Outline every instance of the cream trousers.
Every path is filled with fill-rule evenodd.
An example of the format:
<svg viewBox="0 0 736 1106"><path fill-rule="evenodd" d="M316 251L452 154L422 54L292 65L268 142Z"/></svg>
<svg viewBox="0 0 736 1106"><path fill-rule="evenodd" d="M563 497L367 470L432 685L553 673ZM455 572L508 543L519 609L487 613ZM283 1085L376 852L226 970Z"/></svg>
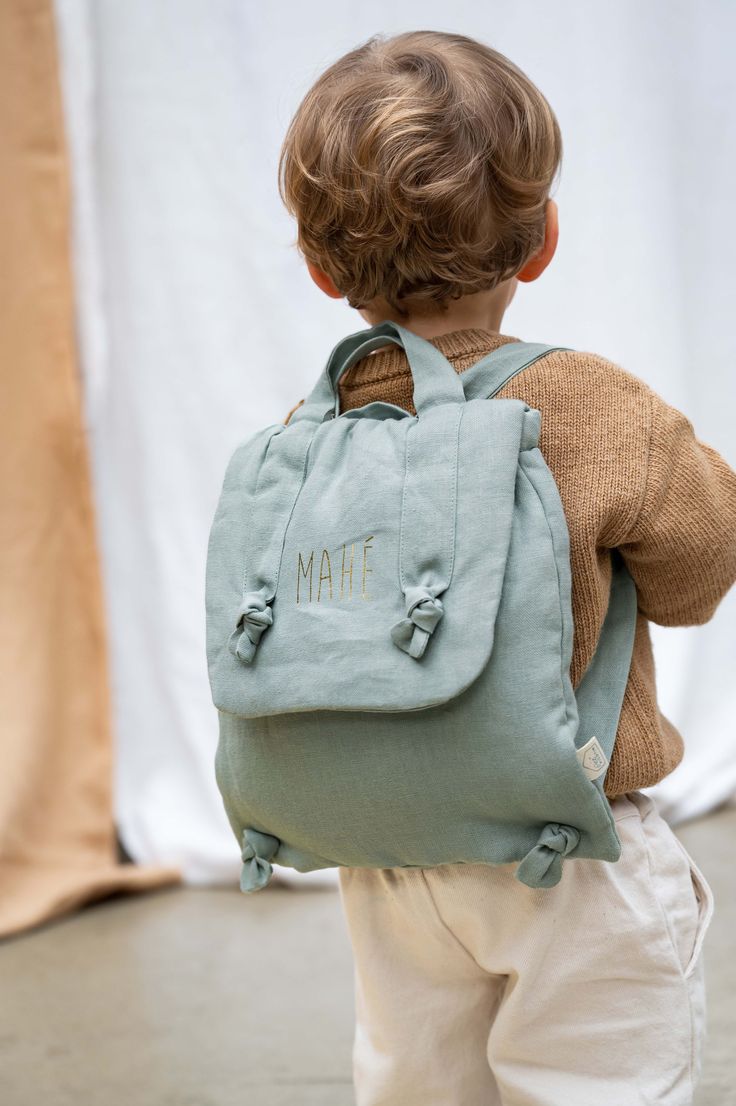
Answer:
<svg viewBox="0 0 736 1106"><path fill-rule="evenodd" d="M355 1030L352 1066L357 1106L690 1106L699 1072L706 1014L702 945L713 911L713 892L695 863L658 811L653 798L637 790L611 801L622 849L620 861L566 860L560 883L551 889L531 889L514 878L515 865L461 864L422 868L339 868L339 889L355 958Z"/></svg>

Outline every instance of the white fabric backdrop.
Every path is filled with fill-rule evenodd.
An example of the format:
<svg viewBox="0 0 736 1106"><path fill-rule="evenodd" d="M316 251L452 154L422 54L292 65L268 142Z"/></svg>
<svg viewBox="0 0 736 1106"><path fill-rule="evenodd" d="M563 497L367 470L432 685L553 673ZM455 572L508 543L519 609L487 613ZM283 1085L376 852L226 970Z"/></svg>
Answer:
<svg viewBox="0 0 736 1106"><path fill-rule="evenodd" d="M109 617L117 736L116 814L127 850L140 861L179 863L191 883L235 878L240 868L237 846L224 817L212 770L217 731L205 669L203 587L207 534L226 461L235 444L254 428L280 419L311 385L336 339L365 324L345 305L329 301L313 287L293 246L294 231L275 190L278 149L289 118L309 84L326 64L373 33L428 27L469 33L507 53L541 86L558 115L566 144L559 202L562 237L556 262L538 283L520 288L502 329L508 334L595 350L641 376L692 419L699 435L735 464L736 346L732 318L734 235L731 182L736 171L735 74L731 57L736 8L724 2L595 5L525 2L483 5L457 0L448 21L446 4L433 0L365 5L344 0L257 6L232 0L57 0L67 122L72 156L80 331ZM733 663L736 656L736 595L731 594L708 627L654 631L661 705L687 738L686 760L654 790L672 823L707 809L736 791Z"/></svg>

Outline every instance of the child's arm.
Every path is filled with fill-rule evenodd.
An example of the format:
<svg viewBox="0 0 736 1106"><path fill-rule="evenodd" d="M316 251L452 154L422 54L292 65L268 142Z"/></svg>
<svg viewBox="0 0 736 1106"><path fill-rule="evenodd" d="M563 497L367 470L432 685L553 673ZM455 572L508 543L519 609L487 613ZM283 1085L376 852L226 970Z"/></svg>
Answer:
<svg viewBox="0 0 736 1106"><path fill-rule="evenodd" d="M637 585L640 612L653 622L671 627L706 623L736 579L736 474L715 450L696 439L691 421L648 388L651 405L651 426L646 479L640 511L619 548Z"/></svg>

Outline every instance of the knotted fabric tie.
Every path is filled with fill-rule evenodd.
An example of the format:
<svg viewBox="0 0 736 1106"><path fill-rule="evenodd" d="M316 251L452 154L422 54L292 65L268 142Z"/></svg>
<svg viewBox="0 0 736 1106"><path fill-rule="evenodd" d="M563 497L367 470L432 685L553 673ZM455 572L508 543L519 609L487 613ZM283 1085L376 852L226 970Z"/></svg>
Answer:
<svg viewBox="0 0 736 1106"><path fill-rule="evenodd" d="M243 832L243 842L242 855L243 865L241 873L240 888L245 893L259 890L267 885L271 878L272 868L270 861L279 849L280 843L278 838L247 827Z"/></svg>
<svg viewBox="0 0 736 1106"><path fill-rule="evenodd" d="M230 637L228 646L232 654L245 664L250 664L254 658L257 646L263 633L273 623L273 614L261 592L248 592L244 596L237 613L236 627Z"/></svg>
<svg viewBox="0 0 736 1106"><path fill-rule="evenodd" d="M515 877L530 887L544 888L553 886L560 881L562 870L562 858L576 848L580 839L579 830L566 824L549 823L543 828L537 843L527 854L519 865L515 873Z"/></svg>
<svg viewBox="0 0 736 1106"><path fill-rule="evenodd" d="M420 586L405 589L407 617L396 623L391 630L391 637L394 644L415 659L421 658L424 653L430 637L443 615L443 605L439 598L435 597L428 588Z"/></svg>

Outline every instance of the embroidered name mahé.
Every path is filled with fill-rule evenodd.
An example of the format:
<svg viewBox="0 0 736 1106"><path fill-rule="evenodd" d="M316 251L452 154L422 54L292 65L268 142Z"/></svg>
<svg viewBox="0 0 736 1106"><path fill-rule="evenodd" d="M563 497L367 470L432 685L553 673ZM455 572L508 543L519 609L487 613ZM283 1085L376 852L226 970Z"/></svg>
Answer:
<svg viewBox="0 0 736 1106"><path fill-rule="evenodd" d="M363 540L362 549L358 542L358 554L356 559L356 543L344 544L333 553L334 567L328 550L324 547L319 554L319 564L317 569L317 550L311 549L308 555L299 551L297 555L296 603L331 600L349 600L353 598L354 574L360 576L360 598L370 599L367 589L367 577L372 571L368 563L368 556L373 549L373 534Z"/></svg>

